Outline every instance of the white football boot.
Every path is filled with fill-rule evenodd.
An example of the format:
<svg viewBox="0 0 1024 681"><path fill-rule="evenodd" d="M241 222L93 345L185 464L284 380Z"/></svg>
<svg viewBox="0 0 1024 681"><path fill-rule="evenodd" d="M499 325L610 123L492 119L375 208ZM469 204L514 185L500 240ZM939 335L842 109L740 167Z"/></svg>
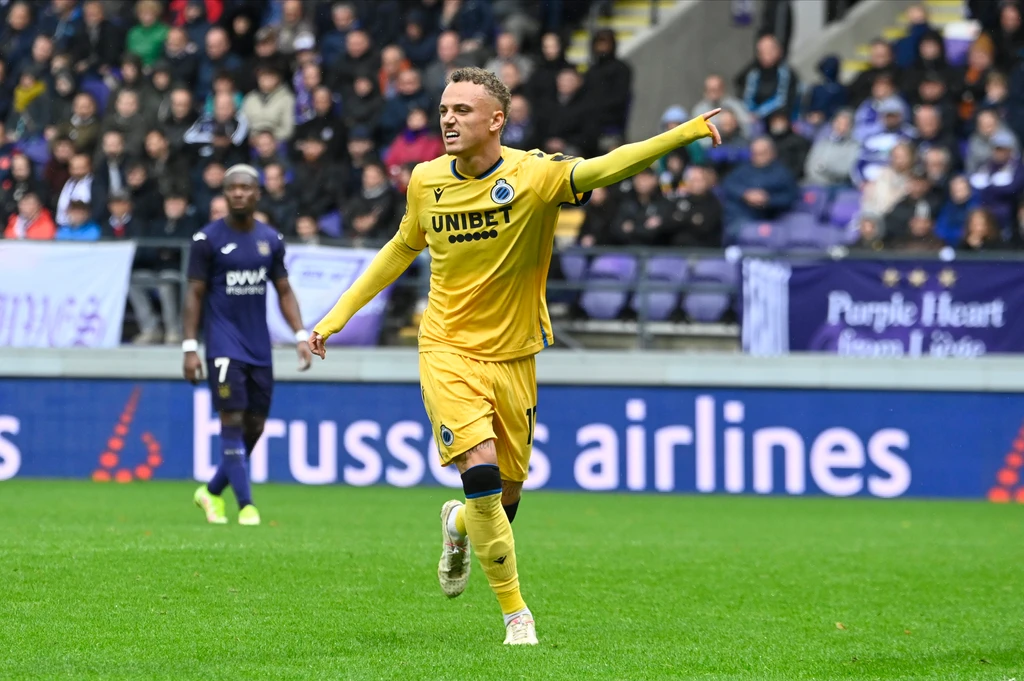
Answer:
<svg viewBox="0 0 1024 681"><path fill-rule="evenodd" d="M442 553L438 566L438 578L442 590L447 597L454 598L462 594L467 586L471 568L470 543L468 536L460 540L449 531L449 521L454 519L454 514L465 505L460 500L450 500L443 505L440 515L442 534Z"/></svg>

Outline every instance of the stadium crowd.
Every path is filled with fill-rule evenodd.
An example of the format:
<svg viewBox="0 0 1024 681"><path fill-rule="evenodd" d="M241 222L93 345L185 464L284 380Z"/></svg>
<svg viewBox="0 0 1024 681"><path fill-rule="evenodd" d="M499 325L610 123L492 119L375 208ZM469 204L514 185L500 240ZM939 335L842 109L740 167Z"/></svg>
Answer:
<svg viewBox="0 0 1024 681"><path fill-rule="evenodd" d="M202 225L227 213L220 189L226 167L244 161L258 168L263 186L259 215L292 240L311 243L330 238L373 244L390 236L403 212L403 194L412 166L444 152L434 113L448 72L462 65L481 65L497 73L513 93L504 139L506 146L590 156L623 143L631 97L631 68L616 55L615 34L604 28L593 35L591 61L583 73L565 59L564 38L591 3L556 0L52 0L41 2L0 1L0 224L5 238L76 240L155 238L185 241ZM847 86L840 82L840 58L831 55L820 62L821 82L803 85L786 60L788 33L760 31L751 68L739 74L708 75L700 101L666 109L660 123L667 129L716 106L724 145L681 148L618 187L594 191L577 239L581 246L639 245L718 248L733 243L763 243L774 226L810 223L824 239L869 249L985 250L1024 245L1023 174L1018 139L1024 132L1024 29L1017 0L967 2L985 32L953 56L922 5L910 8L910 33L893 45L879 38L871 45L870 66ZM179 342L177 312L180 248L140 248L130 299L141 342Z"/></svg>

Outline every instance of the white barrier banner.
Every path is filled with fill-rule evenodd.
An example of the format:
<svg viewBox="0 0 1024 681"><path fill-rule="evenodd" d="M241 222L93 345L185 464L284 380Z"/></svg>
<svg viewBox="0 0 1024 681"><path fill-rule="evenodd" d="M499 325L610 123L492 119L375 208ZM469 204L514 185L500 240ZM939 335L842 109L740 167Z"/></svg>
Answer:
<svg viewBox="0 0 1024 681"><path fill-rule="evenodd" d="M121 342L123 318L135 249L134 243L64 243L0 241L0 347L117 347Z"/></svg>
<svg viewBox="0 0 1024 681"><path fill-rule="evenodd" d="M289 245L286 250L285 261L291 287L298 301L305 328L311 331L315 325L334 305L338 299L367 267L376 254L374 249L354 249L308 245ZM343 330L329 339L330 344L357 346L372 346L377 344L391 290L388 286L353 317ZM277 344L294 344L294 334L280 311L276 290L272 286L268 288L268 317L272 343Z"/></svg>

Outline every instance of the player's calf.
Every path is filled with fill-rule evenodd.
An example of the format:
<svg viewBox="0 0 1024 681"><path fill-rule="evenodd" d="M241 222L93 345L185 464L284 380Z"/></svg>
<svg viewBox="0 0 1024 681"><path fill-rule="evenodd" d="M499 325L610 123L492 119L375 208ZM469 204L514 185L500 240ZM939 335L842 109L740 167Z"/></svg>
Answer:
<svg viewBox="0 0 1024 681"><path fill-rule="evenodd" d="M509 522L512 523L515 519L521 497L521 492L523 483L509 480L502 480L502 492L501 503Z"/></svg>

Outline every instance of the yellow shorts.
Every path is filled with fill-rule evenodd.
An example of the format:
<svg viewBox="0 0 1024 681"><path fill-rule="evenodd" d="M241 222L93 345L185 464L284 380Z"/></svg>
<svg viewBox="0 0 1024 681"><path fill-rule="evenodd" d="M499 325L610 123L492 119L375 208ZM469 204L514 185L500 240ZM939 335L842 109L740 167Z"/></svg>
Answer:
<svg viewBox="0 0 1024 681"><path fill-rule="evenodd" d="M489 439L495 440L499 470L503 479L519 482L526 481L536 418L537 390L534 356L503 362L486 362L449 352L422 352L419 356L421 389L424 402L443 465L449 465L454 458Z"/></svg>

